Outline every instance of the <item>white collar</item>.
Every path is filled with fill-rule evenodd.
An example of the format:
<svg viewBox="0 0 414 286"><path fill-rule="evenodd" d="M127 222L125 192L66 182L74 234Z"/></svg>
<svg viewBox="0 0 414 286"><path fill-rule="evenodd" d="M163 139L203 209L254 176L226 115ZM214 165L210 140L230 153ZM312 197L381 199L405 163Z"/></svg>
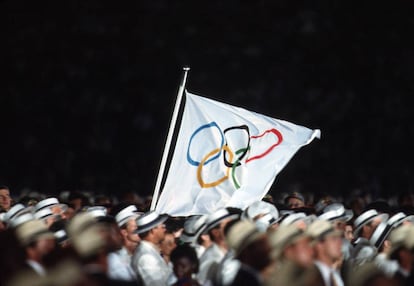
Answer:
<svg viewBox="0 0 414 286"><path fill-rule="evenodd" d="M314 263L320 271L325 285L330 285L330 274L333 273L335 281L338 286L343 286L344 284L342 279L340 275L336 269L330 267L324 263L320 261L316 260Z"/></svg>
<svg viewBox="0 0 414 286"><path fill-rule="evenodd" d="M38 274L41 276L45 276L46 275L46 271L44 267L39 263L36 261L28 259L27 261L26 261L31 268Z"/></svg>

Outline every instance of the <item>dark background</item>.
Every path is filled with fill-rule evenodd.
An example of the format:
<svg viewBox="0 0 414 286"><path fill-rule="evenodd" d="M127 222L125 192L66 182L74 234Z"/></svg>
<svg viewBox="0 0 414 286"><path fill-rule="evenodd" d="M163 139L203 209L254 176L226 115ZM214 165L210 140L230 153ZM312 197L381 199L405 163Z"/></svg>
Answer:
<svg viewBox="0 0 414 286"><path fill-rule="evenodd" d="M10 186L14 194L26 188L48 193L77 189L114 194L134 190L145 196L153 191L183 66L191 66L187 87L189 91L322 131L322 138L301 149L279 175L271 190L275 194L297 187L304 192L323 192L346 195L357 189L383 196L413 190L411 152L414 116L412 111L414 51L412 42L414 23L411 1L389 1L385 3L357 1L289 1L285 0L253 1L171 1L165 0L137 1L40 1L2 0L0 5L1 31L1 98L0 182Z"/></svg>

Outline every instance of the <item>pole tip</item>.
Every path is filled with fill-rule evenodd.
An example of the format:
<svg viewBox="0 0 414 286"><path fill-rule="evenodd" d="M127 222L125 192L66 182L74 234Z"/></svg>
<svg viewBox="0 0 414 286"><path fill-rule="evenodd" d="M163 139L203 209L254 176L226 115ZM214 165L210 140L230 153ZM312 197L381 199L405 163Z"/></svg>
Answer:
<svg viewBox="0 0 414 286"><path fill-rule="evenodd" d="M189 71L190 69L190 67L186 66L184 67L183 68L184 71Z"/></svg>

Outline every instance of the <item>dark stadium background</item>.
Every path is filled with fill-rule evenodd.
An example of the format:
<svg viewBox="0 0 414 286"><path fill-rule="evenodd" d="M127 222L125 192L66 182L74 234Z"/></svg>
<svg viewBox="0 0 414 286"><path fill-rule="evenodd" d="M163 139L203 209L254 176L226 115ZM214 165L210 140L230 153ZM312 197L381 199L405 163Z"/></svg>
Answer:
<svg viewBox="0 0 414 286"><path fill-rule="evenodd" d="M322 131L322 138L301 149L279 175L272 188L273 195L293 189L316 193L348 194L356 189L382 196L413 190L412 146L414 117L412 112L414 51L412 6L409 1L376 2L332 1L241 0L237 1L172 1L162 0L140 1L42 1L2 0L0 4L1 34L1 97L0 183L9 185L14 195L26 188L50 194L76 189L115 194L133 190L143 195L152 194L183 65L192 67L186 84L189 91Z"/></svg>

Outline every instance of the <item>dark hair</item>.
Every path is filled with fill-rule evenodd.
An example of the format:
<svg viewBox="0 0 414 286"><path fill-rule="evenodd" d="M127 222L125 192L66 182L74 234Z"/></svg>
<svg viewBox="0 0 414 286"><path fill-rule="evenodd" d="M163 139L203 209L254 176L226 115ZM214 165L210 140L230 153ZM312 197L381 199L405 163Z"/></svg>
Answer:
<svg viewBox="0 0 414 286"><path fill-rule="evenodd" d="M82 205L82 207L87 206L91 204L89 199L86 195L79 191L71 191L69 195L67 201L70 202L71 200L80 199L81 199Z"/></svg>
<svg viewBox="0 0 414 286"><path fill-rule="evenodd" d="M0 185L0 190L3 189L5 189L10 191L9 187L5 185Z"/></svg>
<svg viewBox="0 0 414 286"><path fill-rule="evenodd" d="M179 245L171 252L170 257L171 261L173 264L179 259L185 257L189 259L190 261L194 266L194 273L198 273L199 267L199 261L197 255L197 254L194 248L188 244L181 244L183 245Z"/></svg>

